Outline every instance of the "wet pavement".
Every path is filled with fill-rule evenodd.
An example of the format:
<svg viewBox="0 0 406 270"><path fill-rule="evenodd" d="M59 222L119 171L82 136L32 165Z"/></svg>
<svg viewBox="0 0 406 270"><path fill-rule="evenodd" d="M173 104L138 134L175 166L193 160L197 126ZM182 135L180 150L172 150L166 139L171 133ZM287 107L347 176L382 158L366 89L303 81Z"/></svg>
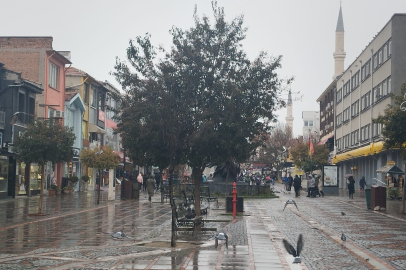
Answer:
<svg viewBox="0 0 406 270"><path fill-rule="evenodd" d="M326 196L322 198L306 198L303 191L301 197L295 199L293 193L277 193L281 198L269 199L253 199L245 198L244 205L245 212L234 220L224 212L224 203L221 198L218 210L213 204L206 218L212 221L206 223L205 227L217 228L217 232L226 232L229 236L229 245L227 249L223 241L219 241L219 246L215 249L213 240L214 230L199 233L177 232L177 248L170 248L170 207L168 203L161 204L159 195L154 196L152 205L147 200L143 192L139 200L134 200L107 202L107 192L102 192L101 203L97 206L95 192L85 192L45 197L43 210L48 216L36 217L27 214L38 212L39 197L19 197L15 199L0 201L0 206L3 210L0 214L0 269L201 269L402 269L406 269L406 217L399 212L400 202L388 200L386 211L378 212L367 210L364 195L356 193L353 199L348 199L344 190L337 196ZM284 250L282 242L284 238L295 245L300 233L304 236L304 247L301 264L292 264L294 258ZM121 239L113 239L111 234L116 231L122 231L128 236ZM299 210L289 204L283 212L285 201L291 198L296 201ZM348 240L343 242L340 237L344 233ZM281 184L276 184L276 190L281 190Z"/></svg>

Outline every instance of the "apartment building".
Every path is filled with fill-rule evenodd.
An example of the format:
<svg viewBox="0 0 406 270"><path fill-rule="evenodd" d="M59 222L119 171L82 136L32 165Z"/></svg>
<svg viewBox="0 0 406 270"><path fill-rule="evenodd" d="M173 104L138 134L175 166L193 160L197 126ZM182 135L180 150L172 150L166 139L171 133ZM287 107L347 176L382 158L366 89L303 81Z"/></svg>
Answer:
<svg viewBox="0 0 406 270"><path fill-rule="evenodd" d="M383 28L344 72L336 78L335 86L331 86L335 91L334 121L335 131L335 148L336 154L333 158L333 163L338 165L339 177L339 188L345 188L346 184L343 176L350 173L354 175L355 179L360 179L363 175L369 184L374 177L382 181L385 176L376 173L376 170L383 166L389 161L394 161L397 166L404 169L404 163L397 149L383 150L383 138L381 134L381 126L372 122L378 115L383 113L386 106L393 103L389 93L400 93L400 89L406 78L406 31L406 14L394 14Z"/></svg>

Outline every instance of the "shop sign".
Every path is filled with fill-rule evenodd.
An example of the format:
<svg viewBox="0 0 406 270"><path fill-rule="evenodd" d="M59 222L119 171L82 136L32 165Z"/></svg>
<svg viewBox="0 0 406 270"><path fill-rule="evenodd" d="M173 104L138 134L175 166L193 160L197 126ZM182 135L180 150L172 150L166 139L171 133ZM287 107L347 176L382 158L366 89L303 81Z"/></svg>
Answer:
<svg viewBox="0 0 406 270"><path fill-rule="evenodd" d="M326 187L338 187L338 173L337 166L331 165L327 165L323 166L323 186Z"/></svg>
<svg viewBox="0 0 406 270"><path fill-rule="evenodd" d="M3 160L7 160L9 158L6 156L0 156L0 159Z"/></svg>

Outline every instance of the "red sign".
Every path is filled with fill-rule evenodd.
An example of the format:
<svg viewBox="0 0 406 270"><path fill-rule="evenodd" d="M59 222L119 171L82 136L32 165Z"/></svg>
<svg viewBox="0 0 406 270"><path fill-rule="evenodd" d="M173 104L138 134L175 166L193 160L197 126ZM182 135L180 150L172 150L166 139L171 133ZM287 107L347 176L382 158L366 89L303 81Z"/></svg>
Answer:
<svg viewBox="0 0 406 270"><path fill-rule="evenodd" d="M99 120L104 122L105 120L105 112L101 110L99 110L98 114L98 118Z"/></svg>

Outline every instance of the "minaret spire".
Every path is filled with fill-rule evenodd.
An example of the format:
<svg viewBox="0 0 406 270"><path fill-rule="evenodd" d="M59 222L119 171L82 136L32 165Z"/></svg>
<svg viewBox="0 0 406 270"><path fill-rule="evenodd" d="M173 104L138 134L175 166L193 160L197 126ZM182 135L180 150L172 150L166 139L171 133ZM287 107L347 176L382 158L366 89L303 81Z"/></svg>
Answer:
<svg viewBox="0 0 406 270"><path fill-rule="evenodd" d="M287 117L285 118L286 120L286 128L287 126L290 130L291 133L293 130L293 122L294 118L292 114L292 97L291 90L289 90L287 104ZM293 135L292 132L291 135Z"/></svg>
<svg viewBox="0 0 406 270"><path fill-rule="evenodd" d="M337 79L335 78L340 75L344 72L344 62L346 54L344 50L344 27L341 2L340 0L340 7L339 12L336 29L335 46L335 51L333 54L333 56L335 60L335 67L334 72L333 79Z"/></svg>

